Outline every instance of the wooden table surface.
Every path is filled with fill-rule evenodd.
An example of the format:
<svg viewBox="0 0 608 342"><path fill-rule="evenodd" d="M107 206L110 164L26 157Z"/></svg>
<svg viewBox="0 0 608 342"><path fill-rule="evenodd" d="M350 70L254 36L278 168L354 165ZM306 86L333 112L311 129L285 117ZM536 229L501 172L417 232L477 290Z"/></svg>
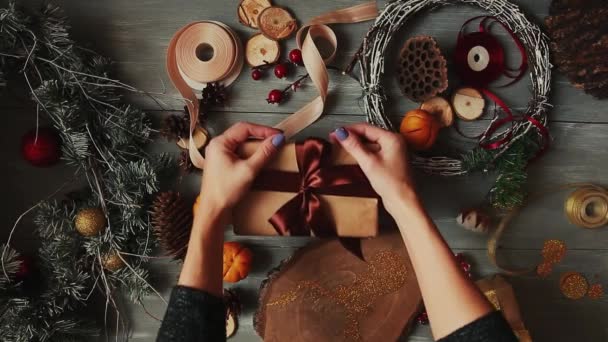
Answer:
<svg viewBox="0 0 608 342"><path fill-rule="evenodd" d="M510 278L515 288L526 324L536 341L608 341L608 299L572 301L564 298L558 288L559 274L568 271L580 271L591 280L608 285L608 229L586 230L569 225L561 211L565 193L545 197L525 209L508 230L501 244L500 261L513 267L538 264L543 241L552 238L564 240L569 250L564 260L546 280L531 276ZM164 93L162 108L145 96L129 94L127 99L159 118L184 105L171 97L176 95L164 71L165 50L172 35L179 27L196 20L209 19L221 21L236 29L243 40L255 32L237 23L236 12L238 1L190 0L114 0L94 1L65 0L57 2L64 6L73 23L73 36L80 42L116 60L116 77L142 90ZM604 148L608 145L607 104L574 89L563 76L555 72L551 97L554 107L550 115L550 128L553 140L549 152L530 167L529 190L541 189L548 185L575 182L593 182L608 184L608 175L603 169L608 161ZM54 190L74 172L63 164L47 170L32 168L20 159L18 148L20 136L35 124L35 108L18 96L9 96L0 102L6 129L0 137L5 153L0 173L5 180L5 196L10 199L2 210L3 238L19 214ZM470 233L455 224L455 218L460 209L475 205L483 199L493 180L493 176L479 174L453 178L442 178L419 174L417 178L420 191L431 215L452 248L471 257L476 275L483 276L497 272L486 256L486 236ZM218 133L240 120L270 125L275 124L315 96L311 86L307 85L287 102L278 106L266 104L265 98L270 89L285 87L286 81L271 77L255 83L246 67L231 91L231 101L220 111L210 113L208 119L210 132ZM240 328L233 341L254 341L258 339L252 328L252 315L256 306L258 288L267 271L311 239L303 238L236 237L227 229L227 239L246 242L256 254L253 270L249 277L235 286L243 295L245 310L240 320ZM434 35L448 57L454 47L457 33L464 20L483 12L471 7L459 5L447 7L416 17L397 35L391 53L386 56L390 69L402 41L415 34ZM358 82L332 72L328 106L323 118L302 132L299 137L315 136L326 137L330 131L345 124L364 121L365 117L358 103L361 92ZM362 0L316 0L298 1L276 0L276 4L289 7L301 23L323 12L356 4ZM370 23L334 26L340 45L335 65L343 65L350 60ZM154 341L159 323L147 316L139 306L134 305L127 310L132 322L132 341ZM159 262L154 264L153 280L167 299L180 269L180 263ZM391 100L387 110L394 122L415 105L401 96L389 70L386 81ZM530 96L527 77L516 85L498 92L514 109L524 108ZM451 153L468 149L473 145L446 129L436 150ZM549 0L518 1L523 9L540 24L548 12ZM432 341L428 326L416 327L405 341ZM155 315L162 316L166 306L157 298L150 296L146 301L146 308ZM192 195L198 190L198 177L181 179L177 186ZM27 219L17 234L17 243L34 245L26 233L31 225ZM152 147L156 151L170 151L177 156L179 152L173 144L158 142ZM467 125L466 129L475 132L488 124L486 120ZM295 45L292 38L283 46L285 53ZM505 44L509 44L505 34L497 32ZM509 57L516 61L517 55L511 48ZM37 5L40 1L26 0L27 5Z"/></svg>

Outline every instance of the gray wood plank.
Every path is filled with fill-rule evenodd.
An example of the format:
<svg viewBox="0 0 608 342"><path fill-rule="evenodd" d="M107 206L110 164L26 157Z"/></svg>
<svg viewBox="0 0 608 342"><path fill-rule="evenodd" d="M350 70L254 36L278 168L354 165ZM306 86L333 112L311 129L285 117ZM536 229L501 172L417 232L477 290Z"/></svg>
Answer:
<svg viewBox="0 0 608 342"><path fill-rule="evenodd" d="M553 128L554 142L546 155L532 165L530 171L530 191L542 189L550 185L577 182L596 182L600 184L608 184L605 173L601 172L605 159L603 152L595 147L608 141L605 124L588 124L554 123ZM447 178L417 174L418 187L429 211L446 235L452 246L460 248L482 248L486 238L465 231L455 224L454 219L460 209L475 205L482 201L493 180L492 175L473 174L468 176ZM530 208L526 209L505 236L503 243L505 247L526 248L537 248L549 233L554 237L566 240L572 248L605 248L608 241L608 232L604 230L590 231L574 227L567 223L562 213L562 202L568 192L562 192L532 204ZM25 113L13 122L15 128L3 136L5 146L14 146L8 153L0 171L8 179L7 186L8 193L16 194L18 200L7 202L3 222L13 222L17 216L36 201L49 195L61 184L70 178L71 172L65 165L44 169L33 168L22 160L17 147L21 135L31 123L33 113ZM237 121L243 120L266 124L273 124L281 119L273 114L213 113L210 118L210 131L216 134ZM360 116L327 116L302 132L298 137L315 136L326 137L328 133L339 126L360 121ZM451 149L469 148L470 144L448 129L442 137L443 143ZM182 178L180 189L193 197L198 190L198 175ZM158 142L152 149L156 151L168 151L176 155L180 152L174 144ZM464 128L472 132L481 129L480 123L474 123ZM547 226L546 217L552 217L550 230ZM521 228L520 223L536 229Z"/></svg>
<svg viewBox="0 0 608 342"><path fill-rule="evenodd" d="M153 92L167 92L167 96L160 97L166 104L164 109L179 109L183 107L182 102L171 99L177 95L166 76L164 64L166 46L173 33L184 24L197 20L212 19L224 22L236 29L243 40L255 32L239 24L235 15L237 4L236 0L221 5L211 0L198 1L186 0L174 1L144 0L128 2L117 0L109 0L102 2L89 2L61 0L74 26L74 36L81 42L115 59L119 78L142 90ZM465 20L483 12L477 9L461 5L444 7L429 15L416 18L397 36L391 53L387 54L387 74L391 76L396 54L402 42L412 35L424 34L436 37L449 61L456 39L456 33ZM293 112L317 95L309 84L286 103L279 106L266 104L265 99L269 90L275 88L283 88L287 83L271 76L264 81L252 81L246 67L239 80L233 87L232 99L224 110L250 113ZM571 87L565 78L554 72L553 93L551 100L555 106L550 118L554 120L585 122L608 122L600 102ZM361 90L358 84L352 79L332 73L331 95L326 112L333 114L364 114L358 104ZM348 25L334 25L340 45L335 65L343 66L351 59L370 23L360 23ZM314 16L329 10L336 9L362 2L342 1L320 1L311 6L306 2L284 1L276 4L288 6L302 23ZM516 109L523 109L530 97L528 78L513 86L497 91L510 106ZM395 79L387 75L385 82L391 100L386 109L387 113L400 114L416 106L399 94ZM540 23L547 13L549 0L531 2L517 1ZM157 104L149 98L141 95L128 96L134 102L148 109L159 109ZM504 41L512 63L517 63L518 57L512 45L506 39L505 33L497 30L496 34ZM294 40L290 39L284 46L285 53L295 45ZM28 0L24 3L37 4L39 0ZM451 82L453 87L459 82Z"/></svg>
<svg viewBox="0 0 608 342"><path fill-rule="evenodd" d="M564 299L557 288L559 273L576 269L592 279L597 275L600 282L607 284L608 247L608 229L584 230L567 223L561 211L565 192L548 196L530 206L515 220L501 243L500 257L503 263L513 266L533 265L540 260L539 249L546 238L564 239L569 249L567 257L550 278L522 277L512 279L527 324L536 341L608 341L607 299L572 301ZM179 27L194 20L211 19L223 21L236 29L243 40L255 32L238 24L235 13L238 1L220 2L209 0L141 0L128 2L117 0L93 1L60 0L70 18L76 40L116 59L116 76L140 89L153 92L166 92L164 109L179 109L184 105L168 97L177 95L164 74L165 49L171 36ZM554 139L550 151L530 167L530 188L533 192L551 184L587 181L608 184L604 169L607 161L601 147L608 143L607 120L603 103L573 88L564 77L554 72L551 131ZM22 96L8 92L0 98L0 109L8 128L0 138L4 160L0 168L0 175L5 181L6 200L0 215L0 236L4 241L16 217L35 202L47 196L71 176L72 169L62 165L47 169L35 169L26 164L19 155L20 136L35 123L35 111ZM479 274L486 275L497 271L489 263L485 252L486 236L467 232L455 224L454 217L461 208L475 205L482 199L494 179L491 175L472 175L455 178L443 178L417 174L418 187L431 215L452 248L465 251L474 261ZM232 99L226 107L210 115L210 131L216 135L233 123L243 120L272 125L297 109L316 95L309 85L280 107L266 104L265 97L270 88L283 87L286 82L270 77L262 82L253 82L246 69L232 90ZM257 302L257 288L268 270L299 247L309 242L309 238L236 237L227 230L227 238L246 242L255 250L256 264L251 276L235 286L243 290L246 307L241 328L233 341L258 341L251 327L251 316ZM324 136L339 126L364 120L358 102L361 91L356 81L332 72L331 95L325 117L298 136ZM394 52L408 36L421 33L435 36L449 57L457 31L464 20L482 12L466 6L451 6L413 20L394 41ZM352 56L369 24L334 25L340 46L335 65L344 65ZM346 7L363 1L277 1L277 4L289 7L301 22L328 10ZM159 324L149 317L135 304L127 308L133 321L133 341L154 341ZM180 269L178 263L154 262L154 282L167 297ZM386 77L391 101L386 110L397 123L402 113L416 106L400 96L393 78ZM529 97L527 78L515 86L497 92L513 107L521 109ZM468 149L472 145L451 131L444 131L437 150L445 152ZM550 0L517 2L540 23L546 14ZM30 240L31 219L27 217L17 231L15 242L25 250L34 248L37 242ZM147 97L130 94L126 98L145 109L159 110L158 106ZM416 327L407 341L431 341L429 327ZM183 178L178 187L193 195L198 189L198 176ZM165 308L158 298L150 297L146 302L147 309L161 317ZM152 151L178 152L173 144L158 142L151 146ZM478 132L486 122L475 122L464 127L468 132ZM23 4L36 7L41 0L19 0ZM387 65L392 65L396 52L387 54ZM285 53L295 45L292 38L284 46ZM516 63L517 55L509 48L509 58ZM504 33L496 32L500 39L507 44ZM164 114L152 110L155 118Z"/></svg>
<svg viewBox="0 0 608 342"><path fill-rule="evenodd" d="M549 151L539 160L534 162L530 168L529 188L531 192L540 191L548 187L560 184L580 182L594 182L600 184L608 184L608 177L602 170L606 162L605 153L596 147L608 143L607 127L603 124L552 123L553 141ZM485 236L471 233L456 225L455 218L460 210L480 204L493 182L493 175L475 174L459 177L447 178L417 173L416 177L418 189L431 215L454 248L485 248ZM521 213L504 236L502 246L512 248L538 248L548 236L565 240L571 248L592 248L605 249L608 244L608 230L587 230L570 225L562 213L563 203L568 191L545 196L542 200L533 203ZM242 120L271 125L281 120L274 114L215 113L209 117L210 132L219 132L238 121ZM312 136L327 137L327 134L339 126L360 121L360 117L347 115L337 116L328 115L303 131L297 138ZM471 143L450 129L442 132L440 151L463 150L470 148ZM198 191L198 175L183 179L182 190L193 195ZM485 127L485 123L476 122L464 127L466 133L478 132ZM175 146L163 145L170 151L176 151Z"/></svg>
<svg viewBox="0 0 608 342"><path fill-rule="evenodd" d="M552 275L545 279L534 276L510 277L509 281L513 284L525 322L535 341L604 341L608 336L605 317L608 312L608 298L598 300L584 299L577 301L565 299L559 290L559 276L565 272L575 270L581 272L591 281L605 284L608 280L607 270L608 260L608 251L577 250L568 252L562 263L556 266ZM257 290L268 269L290 255L295 251L295 247L283 248L263 246L244 238L240 238L253 249L255 260L253 272L245 280L234 285L226 284L227 287L235 287L242 293L245 309L240 320L240 328L233 341L258 341L252 326L252 316L257 306ZM157 331L159 323L146 316L140 308L133 307L133 329L135 341L152 341ZM477 279L498 272L489 262L484 250L464 250L465 254L473 263ZM536 263L540 254L539 250L510 250L504 252L508 258L531 264ZM161 279L176 279L180 267L177 263L156 262ZM416 327L404 341L431 341L429 327ZM161 316L166 308L159 299L151 296L145 302L146 308L156 316ZM165 288L162 293L168 299L169 289ZM597 319L583 319L583 317L597 317ZM566 324L554 324L562 321Z"/></svg>
<svg viewBox="0 0 608 342"><path fill-rule="evenodd" d="M500 253L506 265L521 266L535 263L539 258L539 251L525 251L527 249L538 249L546 238L559 238L564 239L574 255L578 253L605 254L606 230L588 231L570 226L561 216L561 196L552 196L523 213L503 240L504 252ZM541 188L550 183L593 180L606 184L605 176L597 170L604 164L603 155L593 147L606 141L605 124L588 124L554 123L553 128L555 140L552 150L532 168L532 178L543 181L531 187ZM465 203L473 204L482 198L491 181L491 177L471 176L453 179L448 179L418 175L419 187L433 217L453 248L478 249L471 251L484 260L485 237L467 232L455 225L453 220L456 213ZM64 167L51 168L52 178L39 176L41 171L48 175L48 170L32 169L21 160L17 152L13 151L2 171L11 181L7 183L14 188L13 192L23 195L22 201L14 201L16 207L23 207L26 203L45 196L43 184L50 191L67 172ZM250 294L247 306L255 304L255 292L266 271L279 260L291 254L293 248L304 244L309 240L305 238L287 238L237 237L257 247L256 255L262 255L262 262L257 264L253 275L242 284ZM239 120L247 120L270 124L278 119L275 114L216 113L210 123L211 131L220 132L228 126ZM340 125L361 121L359 116L328 116L303 132L302 136L323 136ZM551 316L553 311L560 312L572 321L580 312L573 312L560 301L554 298L542 303L548 305L547 312L536 312L533 306L529 306L535 317L560 318ZM154 329L148 326L138 327L150 318L133 307L134 317L133 322L136 335L154 333ZM575 269L589 265L601 266L606 264L593 260L573 259L570 265ZM5 147L18 140L19 129L14 129L6 137ZM192 177L182 184L192 192L197 190L197 177ZM159 277L165 288L174 280L177 270L172 274ZM173 144L159 144L154 150L177 151ZM445 138L452 138L455 145L465 145L461 139L450 133ZM526 258L514 257L520 248L529 254ZM15 122L25 125L31 120L25 116ZM585 326L591 335L597 333L597 329L592 326ZM601 306L592 304L593 310L606 310ZM542 329L543 325L539 322L541 334L551 334ZM479 123L475 123L469 130L479 129ZM524 281L522 288L526 291L530 284ZM538 303L534 295L530 295L532 303ZM250 340L251 335L244 334L243 340ZM17 208L5 213L18 213ZM600 251L587 250L592 248L604 249ZM28 182L26 187L21 185L24 181ZM2 222L13 221L9 217Z"/></svg>

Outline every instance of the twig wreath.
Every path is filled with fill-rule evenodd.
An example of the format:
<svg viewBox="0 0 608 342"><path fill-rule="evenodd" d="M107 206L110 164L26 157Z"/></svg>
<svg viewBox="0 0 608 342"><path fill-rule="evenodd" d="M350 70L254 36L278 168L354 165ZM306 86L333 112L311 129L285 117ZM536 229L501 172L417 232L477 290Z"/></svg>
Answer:
<svg viewBox="0 0 608 342"><path fill-rule="evenodd" d="M524 46L529 59L532 96L525 112L506 129L496 134L487 131L501 118L496 114L488 126L482 139L489 143L503 139L510 135L510 140L499 148L490 151L478 146L458 159L444 156L423 157L415 155L413 162L415 166L429 173L445 176L462 175L472 171L488 171L493 168L499 170L499 178L493 190L494 194L493 205L500 207L511 207L520 203L524 196L513 191L502 194L496 193L508 189L498 189L501 176L505 176L499 160L514 157L509 155L516 153L523 165L515 176L521 177L521 171L525 182L525 164L542 149L543 133L537 124L546 126L548 109L552 106L548 103L551 79L551 69L548 39L539 26L527 19L518 6L506 0L396 0L388 4L367 33L357 57L360 68L360 82L364 91L363 100L363 108L370 123L387 129L393 129L391 122L383 110L387 98L381 83L385 68L384 57L392 38L407 21L422 10L431 10L444 5L459 4L468 4L482 8L514 32Z"/></svg>

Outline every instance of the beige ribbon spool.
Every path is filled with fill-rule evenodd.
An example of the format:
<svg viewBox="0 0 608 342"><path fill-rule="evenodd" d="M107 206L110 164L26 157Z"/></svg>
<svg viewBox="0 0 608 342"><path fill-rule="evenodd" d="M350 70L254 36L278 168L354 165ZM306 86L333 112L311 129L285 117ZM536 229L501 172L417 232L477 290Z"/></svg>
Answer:
<svg viewBox="0 0 608 342"><path fill-rule="evenodd" d="M241 43L235 32L227 26L221 23L213 21L201 21L189 24L181 28L171 39L167 52L166 66L169 77L176 88L185 100L190 115L190 136L188 142L189 154L193 164L199 168L203 169L204 159L195 144L192 133L195 129L199 114L200 107L198 99L193 89L202 90L207 83L218 82L228 85L236 80L243 66L244 56ZM209 59L201 55L204 49L209 51Z"/></svg>
<svg viewBox="0 0 608 342"><path fill-rule="evenodd" d="M590 183L572 183L550 188L530 196L527 201L529 203L533 200L544 195L570 189L576 189L566 200L564 206L565 215L571 223L584 228L597 228L608 224L608 190L600 186ZM513 270L500 266L497 261L497 249L500 238L514 217L518 214L522 207L518 207L509 212L499 223L497 228L488 241L487 245L489 260L505 274L514 275L522 275L534 271L535 268L521 269Z"/></svg>
<svg viewBox="0 0 608 342"><path fill-rule="evenodd" d="M238 77L243 63L242 47L238 38L230 28L223 24L212 21L202 21L187 25L178 31L172 38L167 51L167 69L169 77L177 89L184 98L190 115L190 132L194 131L198 117L199 104L193 89L202 89L205 83L219 81L229 85ZM328 93L329 79L326 64L334 59L337 48L337 39L334 32L324 24L339 23L354 23L373 19L379 15L375 0L355 6L330 12L313 18L297 32L297 43L302 52L304 65L319 94L316 98L275 126L282 131L288 139L313 123L322 115ZM194 144L191 132L188 146L190 158L195 166L202 169L204 164L204 158ZM197 56L197 52L203 44L211 47L214 52L211 60L203 61ZM323 40L330 44L332 51L324 59L314 41Z"/></svg>

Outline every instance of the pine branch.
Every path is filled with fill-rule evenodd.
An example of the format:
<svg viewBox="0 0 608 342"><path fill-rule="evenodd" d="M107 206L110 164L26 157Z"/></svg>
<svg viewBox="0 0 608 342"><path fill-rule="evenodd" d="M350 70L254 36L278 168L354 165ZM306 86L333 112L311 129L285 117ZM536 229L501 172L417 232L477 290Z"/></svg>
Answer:
<svg viewBox="0 0 608 342"><path fill-rule="evenodd" d="M112 61L75 44L70 36L68 20L57 6L46 4L35 20L31 20L16 8L15 1L10 1L8 8L0 9L0 51L4 54L0 59L0 84L9 75L24 78L31 89L31 98L49 118L61 136L63 157L68 164L78 167L87 178L90 189L82 192L79 200L54 201L41 204L34 220L42 243L37 255L40 262L41 290L35 295L26 297L15 291L0 291L0 328L3 333L2 340L13 341L74 341L96 333L77 315L87 302L96 274L100 269L98 256L116 250L147 256L155 245L149 226L148 207L152 196L160 187L160 181L167 169L175 169L171 159L165 155L151 156L144 150L154 130L146 113L121 103L120 89L133 89L110 78L108 71ZM138 302L150 292L145 259L135 258L129 262L132 267L108 273L108 287L125 291L133 301ZM78 210L87 207L103 207L108 220L106 230L97 236L82 237L74 229L74 219ZM7 284L0 281L0 290Z"/></svg>
<svg viewBox="0 0 608 342"><path fill-rule="evenodd" d="M527 182L527 173L526 169L529 161L538 151L539 147L534 137L534 133L530 133L526 136L522 137L513 143L505 153L496 158L496 152L479 147L463 155L463 165L465 170L469 171L496 172L497 176L495 183L489 193L489 201L495 207L501 209L510 209L522 205L527 193L525 189Z"/></svg>
<svg viewBox="0 0 608 342"><path fill-rule="evenodd" d="M148 271L137 265L133 267L134 271L126 267L118 271L111 274L110 278L116 282L120 282L127 292L129 299L135 303L138 303L151 293L150 289L146 281L141 279L148 279L149 275Z"/></svg>
<svg viewBox="0 0 608 342"><path fill-rule="evenodd" d="M30 19L21 12L17 10L15 1L10 1L7 8L0 9L0 32L3 32L0 36L0 47L1 51L13 50L22 32L26 31L29 24L31 24Z"/></svg>
<svg viewBox="0 0 608 342"><path fill-rule="evenodd" d="M466 154L462 155L463 169L469 172L475 172L477 171L488 172L492 166L492 162L494 158L494 153L488 150L481 148L476 148L471 150Z"/></svg>
<svg viewBox="0 0 608 342"><path fill-rule="evenodd" d="M71 51L74 46L74 41L70 38L69 31L71 28L67 17L59 7L52 3L48 3L43 8L39 19L39 23L42 39L50 45L57 48L51 51L58 53L55 57L62 55L70 55Z"/></svg>
<svg viewBox="0 0 608 342"><path fill-rule="evenodd" d="M18 260L19 254L12 248L4 244L0 245L0 253L3 253L2 264L4 268L4 272L0 272L0 292L8 290L9 285L15 281L14 275L18 272L22 261ZM6 275L3 273L6 272Z"/></svg>

